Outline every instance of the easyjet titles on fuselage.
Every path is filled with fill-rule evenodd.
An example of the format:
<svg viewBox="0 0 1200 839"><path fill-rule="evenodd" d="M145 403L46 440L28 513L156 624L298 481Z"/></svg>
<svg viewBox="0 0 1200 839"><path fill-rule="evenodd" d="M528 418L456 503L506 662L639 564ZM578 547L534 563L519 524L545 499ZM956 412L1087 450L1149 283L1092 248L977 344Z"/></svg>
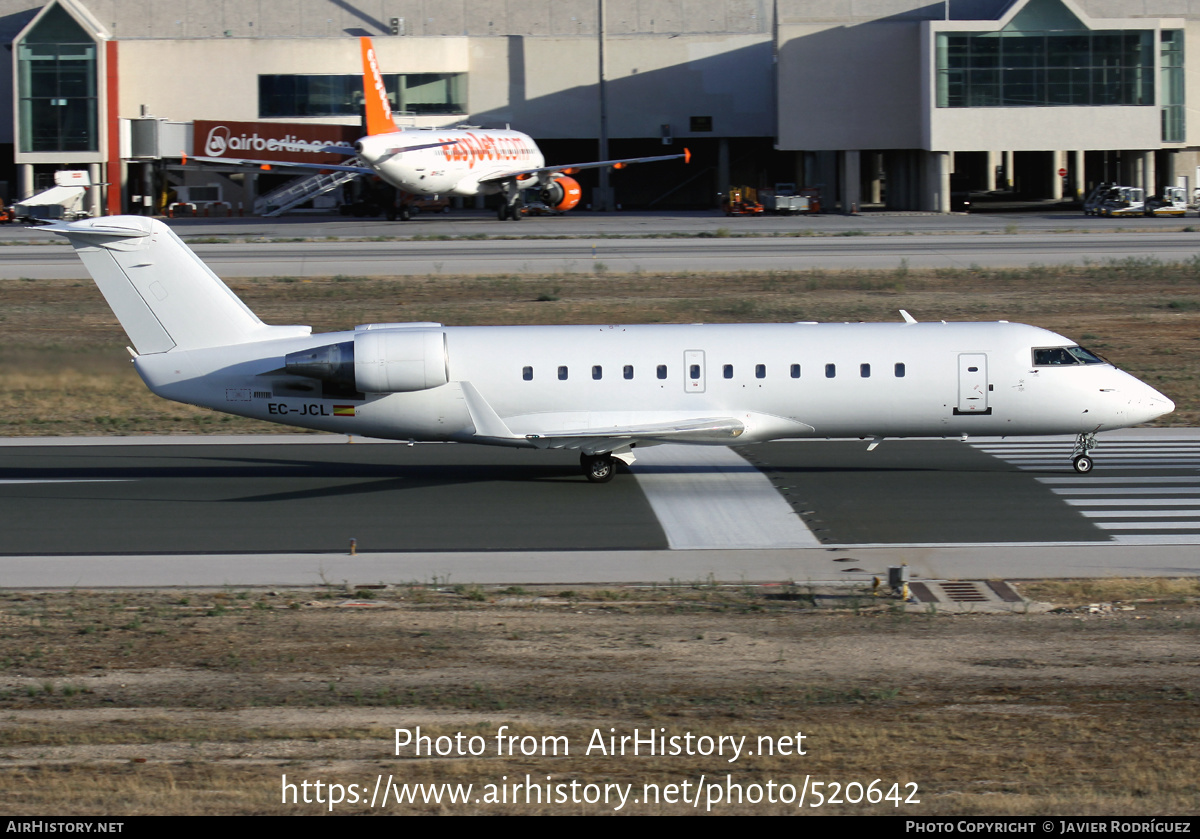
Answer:
<svg viewBox="0 0 1200 839"><path fill-rule="evenodd" d="M478 161L502 161L527 160L531 157L529 146L520 135L498 136L491 134L476 134L472 132L464 132L452 138L442 136L437 138L448 144L438 148L437 153L449 160L468 163L468 168L472 168Z"/></svg>

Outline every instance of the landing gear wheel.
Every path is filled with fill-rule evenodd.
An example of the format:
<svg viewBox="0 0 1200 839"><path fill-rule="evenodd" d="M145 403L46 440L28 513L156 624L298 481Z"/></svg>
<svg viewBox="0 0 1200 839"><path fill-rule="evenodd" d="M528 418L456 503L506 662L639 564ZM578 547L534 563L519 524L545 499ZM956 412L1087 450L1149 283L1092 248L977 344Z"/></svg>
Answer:
<svg viewBox="0 0 1200 839"><path fill-rule="evenodd" d="M585 475L590 482L597 483L603 483L611 481L616 472L615 459L606 454L594 455L583 454L580 459L581 465Z"/></svg>
<svg viewBox="0 0 1200 839"><path fill-rule="evenodd" d="M401 221L410 221L412 214L412 209L407 205L402 205L399 209L399 217Z"/></svg>
<svg viewBox="0 0 1200 839"><path fill-rule="evenodd" d="M508 204L502 203L499 207L497 213L498 220L503 221L508 220Z"/></svg>
<svg viewBox="0 0 1200 839"><path fill-rule="evenodd" d="M1076 472L1083 474L1089 473L1093 468L1094 464L1092 458L1087 455L1079 455L1074 458L1072 462Z"/></svg>

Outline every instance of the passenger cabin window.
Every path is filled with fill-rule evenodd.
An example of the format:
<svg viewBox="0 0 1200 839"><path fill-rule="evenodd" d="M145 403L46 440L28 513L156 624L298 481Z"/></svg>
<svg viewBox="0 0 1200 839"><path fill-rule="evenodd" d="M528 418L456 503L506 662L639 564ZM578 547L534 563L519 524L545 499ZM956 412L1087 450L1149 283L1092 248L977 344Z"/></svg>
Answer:
<svg viewBox="0 0 1200 839"><path fill-rule="evenodd" d="M725 364L723 367L723 377L726 379L733 379L733 365L729 364ZM697 378L699 376L693 375L693 378Z"/></svg>
<svg viewBox="0 0 1200 839"><path fill-rule="evenodd" d="M662 380L667 378L667 365L658 365L657 367L656 374L658 379Z"/></svg>
<svg viewBox="0 0 1200 839"><path fill-rule="evenodd" d="M793 363L790 367L790 374L792 378L797 378L797 379L801 377L801 365Z"/></svg>
<svg viewBox="0 0 1200 839"><path fill-rule="evenodd" d="M836 376L836 364L825 364L825 377L831 379Z"/></svg>
<svg viewBox="0 0 1200 839"><path fill-rule="evenodd" d="M598 365L594 365L592 368L592 377L594 380L598 380L602 379L602 366Z"/></svg>
<svg viewBox="0 0 1200 839"><path fill-rule="evenodd" d="M623 369L623 375L624 379L629 380L634 379L634 369L633 365L625 365Z"/></svg>
<svg viewBox="0 0 1200 839"><path fill-rule="evenodd" d="M766 368L765 364L757 364L755 367L755 374L756 378L761 379L765 378L766 374Z"/></svg>
<svg viewBox="0 0 1200 839"><path fill-rule="evenodd" d="M567 366L558 366L558 380L567 380L568 376L568 370Z"/></svg>
<svg viewBox="0 0 1200 839"><path fill-rule="evenodd" d="M533 381L533 370L532 366L524 366L522 373L522 377L524 381Z"/></svg>
<svg viewBox="0 0 1200 839"><path fill-rule="evenodd" d="M906 368L905 363L896 363L894 368L895 372L895 377L900 378L905 377L906 372Z"/></svg>
<svg viewBox="0 0 1200 839"><path fill-rule="evenodd" d="M869 363L860 364L860 377L865 378L869 378L871 374L871 366Z"/></svg>

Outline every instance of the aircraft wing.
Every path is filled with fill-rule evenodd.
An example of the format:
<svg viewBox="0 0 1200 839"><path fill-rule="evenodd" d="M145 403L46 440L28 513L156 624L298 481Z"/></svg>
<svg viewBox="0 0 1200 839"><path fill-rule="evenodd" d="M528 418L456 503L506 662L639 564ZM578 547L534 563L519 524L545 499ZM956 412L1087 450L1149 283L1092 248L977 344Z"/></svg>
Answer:
<svg viewBox="0 0 1200 839"><path fill-rule="evenodd" d="M690 151L686 149L680 154L579 163L510 171L488 176L480 179L479 183L500 183L515 180L526 180L530 178L560 173L569 175L581 170L609 167L620 169L633 164L663 161L683 158L686 162L690 162Z"/></svg>
<svg viewBox="0 0 1200 839"><path fill-rule="evenodd" d="M815 431L813 427L797 420L748 413L743 419L729 416L703 417L678 416L668 421L630 425L615 423L611 426L603 426L604 415L591 412L558 414L551 418L541 414L538 431L522 431L521 427L529 428L530 417L502 419L471 382L459 382L474 429L474 440L486 439L511 445L520 441L537 448L580 450L588 454L608 452L635 444L686 443L729 445L744 434L751 438L762 433L765 423L776 437L808 435ZM569 428L575 422L594 426L589 428ZM562 430L554 430L554 425L563 425ZM515 432L509 422L516 424Z"/></svg>
<svg viewBox="0 0 1200 839"><path fill-rule="evenodd" d="M738 437L745 431L745 425L737 419L724 417L715 417L676 422L658 423L622 428L600 429L592 431L569 430L525 435L525 439L538 448L582 450L590 453L607 451L636 442L657 443L679 442L708 443L725 443Z"/></svg>
<svg viewBox="0 0 1200 839"><path fill-rule="evenodd" d="M339 171L354 172L362 174L375 174L375 170L365 166L356 166L324 163L322 164L272 160L241 159L236 158L191 157L187 159L199 162L240 166L266 167L272 169L290 169L294 168L333 171Z"/></svg>

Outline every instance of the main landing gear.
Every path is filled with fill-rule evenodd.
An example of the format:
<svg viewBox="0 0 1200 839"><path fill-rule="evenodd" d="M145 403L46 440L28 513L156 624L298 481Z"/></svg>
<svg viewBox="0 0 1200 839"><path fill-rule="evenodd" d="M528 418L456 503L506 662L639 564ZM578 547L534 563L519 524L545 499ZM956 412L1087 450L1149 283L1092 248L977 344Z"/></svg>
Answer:
<svg viewBox="0 0 1200 839"><path fill-rule="evenodd" d="M522 207L522 202L518 199L510 203L506 201L501 203L498 209L497 216L500 221L510 220L517 221L521 220L523 216Z"/></svg>
<svg viewBox="0 0 1200 839"><path fill-rule="evenodd" d="M1094 433L1080 433L1077 438L1073 452L1072 462L1074 470L1081 474L1089 473L1094 468L1094 462L1091 453L1096 444Z"/></svg>
<svg viewBox="0 0 1200 839"><path fill-rule="evenodd" d="M581 454L580 461L583 472L589 481L595 483L605 483L611 481L616 471L616 459L607 453L593 455Z"/></svg>

